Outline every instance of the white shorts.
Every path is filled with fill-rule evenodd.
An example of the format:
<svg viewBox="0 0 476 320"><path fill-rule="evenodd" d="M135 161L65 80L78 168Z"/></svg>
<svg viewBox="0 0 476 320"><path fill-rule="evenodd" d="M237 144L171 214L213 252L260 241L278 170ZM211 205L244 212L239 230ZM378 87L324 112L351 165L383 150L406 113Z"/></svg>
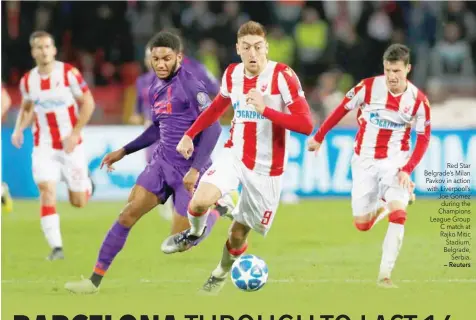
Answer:
<svg viewBox="0 0 476 320"><path fill-rule="evenodd" d="M65 181L70 191L75 192L84 192L90 190L90 180L88 176L88 166L84 152L84 147L82 143L81 145L76 146L72 153L68 154L63 151L45 147L37 147L33 148L32 161L33 177L36 184L43 182L56 182Z"/></svg>
<svg viewBox="0 0 476 320"><path fill-rule="evenodd" d="M405 152L391 159L377 159L362 157L354 154L351 162L352 176L352 210L354 216L362 216L368 213L373 212L378 209L379 200L383 198L387 203L393 201L399 201L407 205L410 197L409 191L400 186L398 182L398 169L404 165L408 159L408 153Z"/></svg>
<svg viewBox="0 0 476 320"><path fill-rule="evenodd" d="M214 163L205 173L199 183L205 182L215 185L221 192L223 196L237 189L241 183L242 189L238 203L232 213L234 220L251 228L262 235L266 235L270 228L274 219L279 203L281 191L281 176L267 176L259 174L246 168L242 162L236 158L230 149L227 148L222 151L220 155Z"/></svg>

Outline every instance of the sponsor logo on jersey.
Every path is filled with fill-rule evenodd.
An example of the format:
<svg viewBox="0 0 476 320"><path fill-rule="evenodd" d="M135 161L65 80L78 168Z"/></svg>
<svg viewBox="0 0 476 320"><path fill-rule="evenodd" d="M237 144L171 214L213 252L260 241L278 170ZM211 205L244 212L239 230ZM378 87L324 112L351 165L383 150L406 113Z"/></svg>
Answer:
<svg viewBox="0 0 476 320"><path fill-rule="evenodd" d="M161 101L156 101L153 105L153 110L156 115L159 114L165 113L170 114L172 110L172 105L170 101L166 100L159 100Z"/></svg>
<svg viewBox="0 0 476 320"><path fill-rule="evenodd" d="M265 117L256 111L248 110L239 110L235 111L235 117L241 119L266 119Z"/></svg>
<svg viewBox="0 0 476 320"><path fill-rule="evenodd" d="M403 113L409 113L412 107L413 106L407 105L409 106L405 106L403 109Z"/></svg>
<svg viewBox="0 0 476 320"><path fill-rule="evenodd" d="M394 122L389 120L380 118L379 113L377 112L372 112L369 117L369 121L373 124L380 128L385 129L401 129L406 127L406 125L404 122L403 124L397 123Z"/></svg>
<svg viewBox="0 0 476 320"><path fill-rule="evenodd" d="M63 107L67 105L66 101L62 99L49 99L45 100L38 99L34 100L34 105L39 106L45 109L51 109Z"/></svg>

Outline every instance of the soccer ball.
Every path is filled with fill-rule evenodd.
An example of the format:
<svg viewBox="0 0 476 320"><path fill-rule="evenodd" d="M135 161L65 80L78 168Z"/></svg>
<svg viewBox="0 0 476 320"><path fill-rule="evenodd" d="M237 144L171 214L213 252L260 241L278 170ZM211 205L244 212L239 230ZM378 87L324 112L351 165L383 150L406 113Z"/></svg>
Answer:
<svg viewBox="0 0 476 320"><path fill-rule="evenodd" d="M231 273L231 278L235 286L239 289L247 292L256 291L260 289L264 286L267 281L268 277L268 268L265 262L260 258L254 255L247 254L241 257L234 262L232 266Z"/></svg>

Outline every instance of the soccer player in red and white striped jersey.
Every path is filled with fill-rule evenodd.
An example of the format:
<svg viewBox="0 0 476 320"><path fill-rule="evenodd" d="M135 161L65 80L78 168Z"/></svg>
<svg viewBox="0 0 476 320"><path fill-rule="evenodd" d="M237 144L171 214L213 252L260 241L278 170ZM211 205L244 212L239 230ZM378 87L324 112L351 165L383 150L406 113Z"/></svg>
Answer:
<svg viewBox="0 0 476 320"><path fill-rule="evenodd" d="M378 282L380 286L394 287L390 277L399 253L404 234L404 225L407 215L406 210L410 197L412 186L410 175L425 154L430 140L430 105L425 95L415 86L406 79L410 69L410 51L405 45L393 44L386 51L383 57L384 75L365 79L348 92L342 102L325 120L315 135L308 143L308 150L317 152L326 134L351 110L359 107L359 130L356 137L353 157L351 166L353 179L352 196L352 207L355 225L359 231L366 231L371 229L377 218L378 201L381 197L387 202L389 226L383 245L383 251ZM410 131L414 121L417 134L415 149L410 153Z"/></svg>
<svg viewBox="0 0 476 320"><path fill-rule="evenodd" d="M197 119L177 146L177 150L185 157L190 157L193 151L193 138L219 118L231 103L234 109L234 117L229 139L220 157L204 175L190 203L188 214L191 228L170 238L177 252L187 250L204 232L205 224L210 206L223 196L238 188L240 182L243 188L236 208L232 213L234 221L219 264L203 287L204 291L217 291L221 288L234 260L244 253L247 247L247 234L252 229L263 235L267 233L275 216L281 191L281 179L287 163L287 142L290 129L307 135L312 132L312 124L309 107L298 79L293 70L284 64L268 60L267 56L268 46L266 41L264 28L258 23L251 21L242 25L238 32L237 51L243 62L229 65L223 76L220 93L211 104Z"/></svg>
<svg viewBox="0 0 476 320"><path fill-rule="evenodd" d="M52 250L48 258L52 260L64 258L59 216L56 209L56 183L63 179L68 185L70 203L76 207L84 207L92 193L93 186L88 174L88 167L84 152L81 131L88 122L94 110L94 101L92 95L78 70L71 65L55 60L57 52L53 38L49 33L42 31L35 31L30 38L30 43L32 50L32 55L36 62L36 67L25 74L20 81L20 88L22 95L22 102L12 139L12 143L19 148L23 145L23 131L33 122L34 147L32 155L32 163L33 177L39 189L41 208L41 226L47 241Z"/></svg>

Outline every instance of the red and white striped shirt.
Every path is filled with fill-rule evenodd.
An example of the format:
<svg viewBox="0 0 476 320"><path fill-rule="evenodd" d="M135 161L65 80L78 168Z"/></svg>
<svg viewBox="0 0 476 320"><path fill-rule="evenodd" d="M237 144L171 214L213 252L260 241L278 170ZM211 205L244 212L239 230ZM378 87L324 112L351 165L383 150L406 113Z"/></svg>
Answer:
<svg viewBox="0 0 476 320"><path fill-rule="evenodd" d="M299 80L293 70L284 64L268 60L266 67L260 74L253 77L246 76L243 63L230 65L226 70L223 76L220 92L211 104L197 119L186 134L192 138L219 118L231 102L234 109L234 116L230 133L230 138L224 146L232 149L236 156L249 169L261 174L271 176L279 176L284 172L287 162L287 152L286 145L289 135L286 129L310 135L312 131L312 122L309 108ZM246 98L249 91L254 88L261 93L266 107L263 114L258 113L253 105L247 105Z"/></svg>
<svg viewBox="0 0 476 320"><path fill-rule="evenodd" d="M62 140L69 135L77 122L78 110L78 104L75 97L81 97L85 92L89 90L88 87L79 71L71 65L56 60L52 72L47 76L40 75L37 66L23 76L20 82L20 89L23 100L33 102L35 117L33 126L34 142L34 147L49 147L60 150L63 148Z"/></svg>
<svg viewBox="0 0 476 320"><path fill-rule="evenodd" d="M245 75L244 63L230 65L223 76L220 92L222 96L230 98L234 111L234 116L230 133L230 138L225 146L233 150L237 158L242 160L243 164L249 169L265 175L278 176L282 174L286 167L288 155L286 145L290 133L283 127L271 121L264 115L259 114L253 105L246 105L246 95L250 89L255 88L263 95L265 105L270 109L285 113L290 113L288 107L295 102L304 97L304 93L301 87L299 80L293 71L287 65L269 60L266 68L258 75L251 78Z"/></svg>
<svg viewBox="0 0 476 320"><path fill-rule="evenodd" d="M414 120L417 134L429 141L430 131L430 107L426 96L415 86L409 82L406 90L402 94L396 95L392 94L386 84L385 75L365 79L349 91L339 107L325 121L315 136L316 141L322 142L326 133L349 111L359 107L358 116L359 130L356 136L354 152L358 155L378 159L391 158L399 154L410 150L410 131ZM422 157L427 145L422 150L418 150L418 142L416 150L418 161L414 163L416 158L410 160L406 170L410 173Z"/></svg>

